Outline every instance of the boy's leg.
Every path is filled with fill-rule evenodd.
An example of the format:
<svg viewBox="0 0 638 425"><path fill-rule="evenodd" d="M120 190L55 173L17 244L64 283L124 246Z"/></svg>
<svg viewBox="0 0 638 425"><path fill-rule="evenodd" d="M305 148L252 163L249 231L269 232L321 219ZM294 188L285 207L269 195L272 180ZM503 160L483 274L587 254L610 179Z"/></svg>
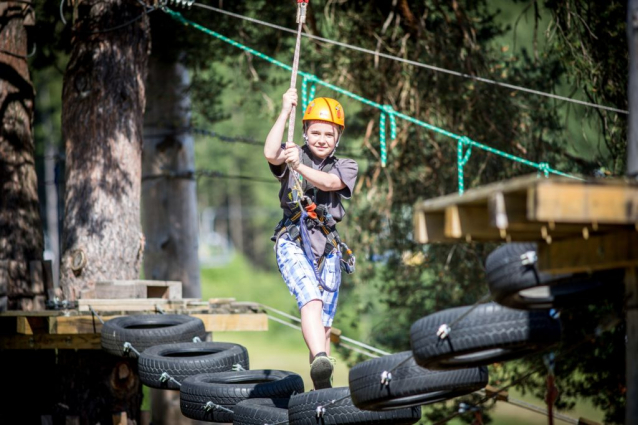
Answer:
<svg viewBox="0 0 638 425"><path fill-rule="evenodd" d="M328 356L330 356L331 340L331 327L324 327L325 335L325 351Z"/></svg>
<svg viewBox="0 0 638 425"><path fill-rule="evenodd" d="M323 302L320 300L312 300L303 306L300 311L301 313L301 324L303 337L309 349L311 358L312 360L319 353L324 352L326 344L325 339L325 330L322 321Z"/></svg>

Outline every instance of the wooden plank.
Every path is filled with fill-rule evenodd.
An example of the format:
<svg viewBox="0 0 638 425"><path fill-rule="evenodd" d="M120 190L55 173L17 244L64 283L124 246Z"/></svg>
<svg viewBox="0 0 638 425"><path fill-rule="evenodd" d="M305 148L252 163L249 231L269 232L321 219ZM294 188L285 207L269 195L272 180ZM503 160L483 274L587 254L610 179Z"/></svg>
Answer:
<svg viewBox="0 0 638 425"><path fill-rule="evenodd" d="M111 280L107 281L99 281L96 283L95 298L108 299L145 298L158 298L176 300L182 298L182 283L178 281L142 280Z"/></svg>
<svg viewBox="0 0 638 425"><path fill-rule="evenodd" d="M485 238L494 239L500 239L500 234L498 229L489 226L489 217L486 204L479 206L450 206L445 209L445 222L444 233L447 238L464 239L468 241Z"/></svg>
<svg viewBox="0 0 638 425"><path fill-rule="evenodd" d="M573 223L621 224L632 225L638 223L638 187L634 186L622 185L615 186L611 185L583 184L578 185L574 183L545 181L530 189L528 201L528 219L534 221Z"/></svg>
<svg viewBox="0 0 638 425"><path fill-rule="evenodd" d="M555 242L550 245L544 244L538 244L539 270L551 273L576 273L600 270L638 266L638 231L613 233L591 237L586 240L581 238L564 240Z"/></svg>
<svg viewBox="0 0 638 425"><path fill-rule="evenodd" d="M137 285L135 281L109 281L107 282L96 282L95 289L95 298L100 299L146 299L146 287L141 285Z"/></svg>
<svg viewBox="0 0 638 425"><path fill-rule="evenodd" d="M505 230L509 229L516 230L521 230L522 226L518 227L519 223L528 222L527 217L527 192L505 193L500 191L492 193L488 197L488 204L489 224L494 227Z"/></svg>
<svg viewBox="0 0 638 425"><path fill-rule="evenodd" d="M264 331L268 330L267 315L262 313L254 313L250 314L190 314L190 316L197 317L203 321L207 331ZM89 314L84 316L62 316L53 318L55 321L54 332L61 334L85 334L100 333L102 328L101 323L98 318L93 319ZM106 321L119 316L117 315L108 315L101 318Z"/></svg>
<svg viewBox="0 0 638 425"><path fill-rule="evenodd" d="M438 211L442 211L446 208L453 205L470 205L478 203L486 203L489 195L495 192L500 192L507 193L519 191L526 191L528 187L532 186L537 183L539 179L534 175L530 175L512 179L504 182L499 182L483 186L469 190L462 195L456 193L420 202L414 205L414 211L434 212Z"/></svg>
<svg viewBox="0 0 638 425"><path fill-rule="evenodd" d="M0 350L5 349L101 349L100 334L78 335L52 335L46 334L24 335L19 335L3 336L0 340Z"/></svg>
<svg viewBox="0 0 638 425"><path fill-rule="evenodd" d="M49 331L49 323L47 317L37 317L39 316L31 317L22 316L17 318L16 328L16 332L20 334L30 335L48 333Z"/></svg>
<svg viewBox="0 0 638 425"><path fill-rule="evenodd" d="M445 222L445 216L443 212L432 213L422 212L415 212L413 217L414 219L414 224L415 240L420 243L444 242L449 240L445 236L444 230Z"/></svg>
<svg viewBox="0 0 638 425"><path fill-rule="evenodd" d="M170 300L164 299L152 298L150 299L82 299L78 300L78 309L82 312L89 312L91 307L96 311L147 311L152 312L156 310L156 305L165 310L186 309L192 303L198 303L200 299L190 298L186 299Z"/></svg>
<svg viewBox="0 0 638 425"><path fill-rule="evenodd" d="M268 331L268 318L266 314L260 313L252 314L192 314L191 316L200 318L204 323L207 331L217 332L230 331Z"/></svg>

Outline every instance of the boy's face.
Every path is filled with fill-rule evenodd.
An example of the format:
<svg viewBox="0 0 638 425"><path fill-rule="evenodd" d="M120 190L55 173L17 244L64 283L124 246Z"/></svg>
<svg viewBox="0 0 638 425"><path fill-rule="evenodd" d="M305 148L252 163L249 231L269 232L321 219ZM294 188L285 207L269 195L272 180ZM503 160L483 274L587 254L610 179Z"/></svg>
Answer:
<svg viewBox="0 0 638 425"><path fill-rule="evenodd" d="M307 140L307 144L314 156L320 159L325 159L334 151L339 135L337 127L333 124L319 121L315 121L310 124L306 132Z"/></svg>

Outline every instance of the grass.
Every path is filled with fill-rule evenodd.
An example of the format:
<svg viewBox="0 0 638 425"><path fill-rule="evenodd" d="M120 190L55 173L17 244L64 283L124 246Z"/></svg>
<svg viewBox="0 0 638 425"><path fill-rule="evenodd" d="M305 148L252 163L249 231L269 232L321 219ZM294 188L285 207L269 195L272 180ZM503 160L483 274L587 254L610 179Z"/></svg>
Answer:
<svg viewBox="0 0 638 425"><path fill-rule="evenodd" d="M238 301L254 301L273 307L298 317L295 299L290 295L279 273L255 270L247 260L240 255L236 255L228 266L212 269L201 270L202 299L217 298L234 298ZM269 330L265 332L218 332L213 335L213 341L233 342L244 345L249 353L251 369L281 369L298 373L304 380L306 392L313 387L309 378L309 365L308 352L300 331L288 327L273 321L269 321ZM496 425L542 425L547 423L547 418L543 415L525 410L500 401L490 413ZM603 414L589 403L583 402L577 405L573 412L560 412L575 418L584 417L591 420L602 422ZM344 361L336 355L338 361L334 377L334 386L348 386L348 368ZM544 407L544 402L530 395L523 396L520 392L510 389L510 396ZM450 425L461 425L462 421L457 419L449 422ZM557 424L565 423L556 419Z"/></svg>

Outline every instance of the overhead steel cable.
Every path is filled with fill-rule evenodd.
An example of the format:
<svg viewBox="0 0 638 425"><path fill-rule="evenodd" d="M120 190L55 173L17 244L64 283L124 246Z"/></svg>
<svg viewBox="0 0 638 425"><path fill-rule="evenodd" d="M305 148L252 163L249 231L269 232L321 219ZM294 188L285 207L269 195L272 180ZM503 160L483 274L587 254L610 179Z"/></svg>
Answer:
<svg viewBox="0 0 638 425"><path fill-rule="evenodd" d="M360 47L314 35L302 33L304 37L326 43L388 59L437 72L443 73L476 81L508 89L532 94L581 105L623 114L628 114L627 110L597 104L537 90L469 74L411 60L388 54ZM195 2L192 6L206 9L257 24L290 33L297 34L295 30L268 22L227 11L204 4Z"/></svg>

